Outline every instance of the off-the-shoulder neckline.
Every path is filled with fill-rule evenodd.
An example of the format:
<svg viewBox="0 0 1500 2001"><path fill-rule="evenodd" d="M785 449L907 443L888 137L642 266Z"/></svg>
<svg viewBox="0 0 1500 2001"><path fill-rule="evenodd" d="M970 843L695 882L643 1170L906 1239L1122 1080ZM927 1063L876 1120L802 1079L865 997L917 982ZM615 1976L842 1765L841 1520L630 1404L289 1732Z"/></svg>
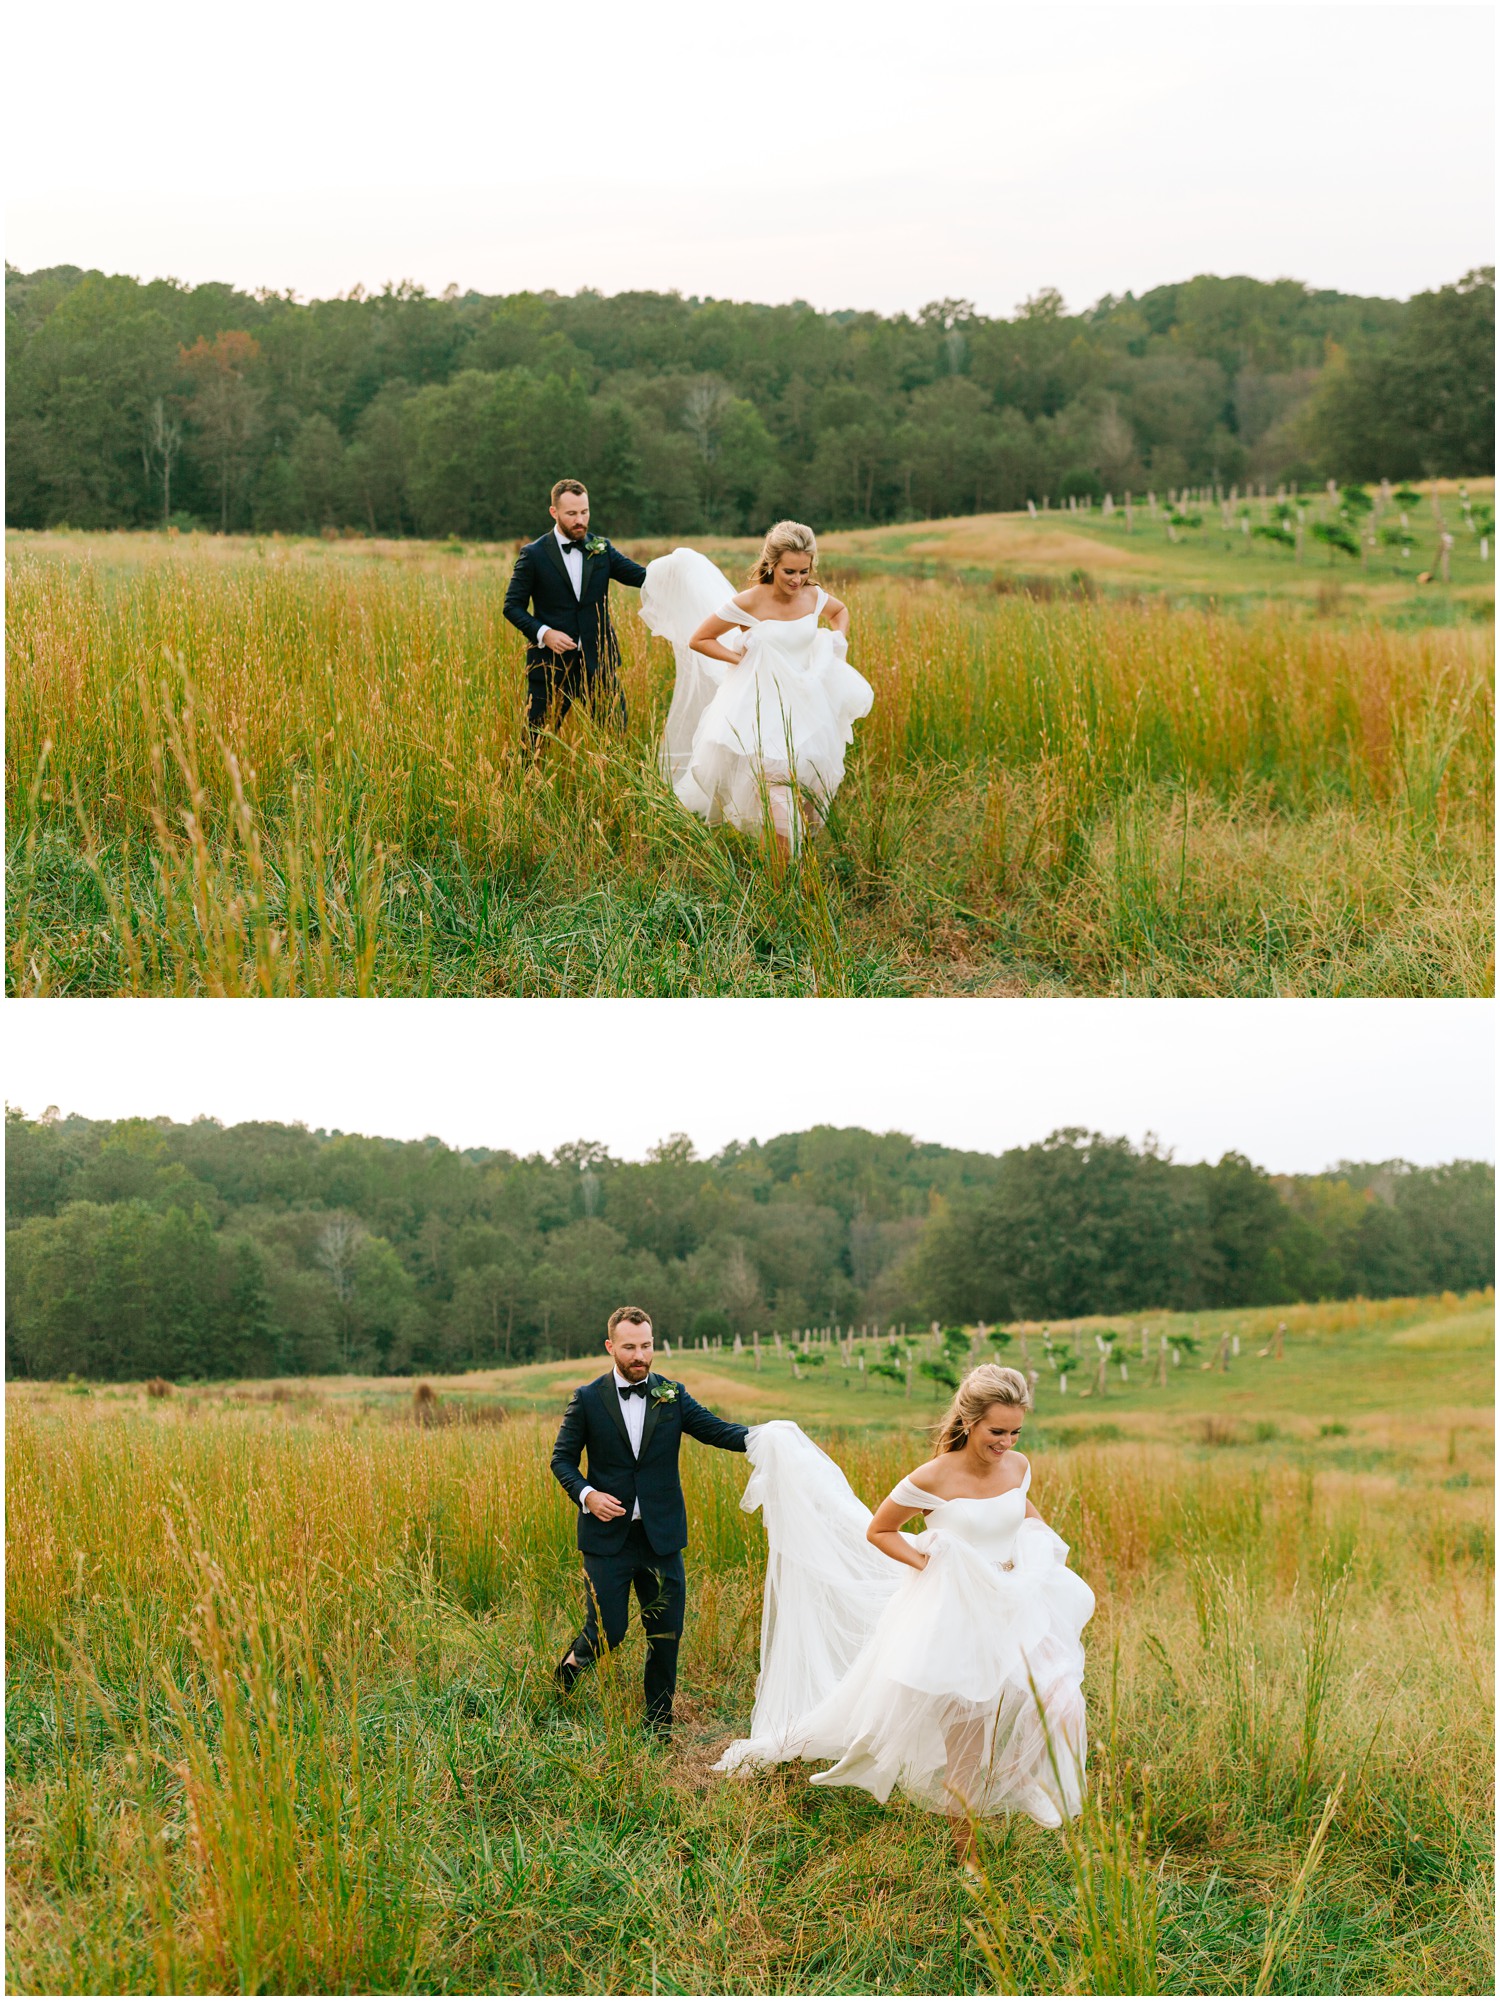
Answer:
<svg viewBox="0 0 1500 2001"><path fill-rule="evenodd" d="M793 623L802 622L809 617L820 616L824 607L828 601L828 593L820 586L814 586L817 599L813 612L798 615L794 618L764 618L752 613L745 607L739 605L734 595L727 601L726 608L732 607L735 613L755 624L768 623Z"/></svg>
<svg viewBox="0 0 1500 2001"><path fill-rule="evenodd" d="M1001 1498L1008 1493L1021 1491L1031 1471L1029 1459L1024 1455L1017 1454L1026 1469L1022 1482L995 1495L945 1497L934 1493L922 1486L909 1476L904 1476L897 1486L905 1485L942 1505L946 1505L955 1500L968 1500Z"/></svg>

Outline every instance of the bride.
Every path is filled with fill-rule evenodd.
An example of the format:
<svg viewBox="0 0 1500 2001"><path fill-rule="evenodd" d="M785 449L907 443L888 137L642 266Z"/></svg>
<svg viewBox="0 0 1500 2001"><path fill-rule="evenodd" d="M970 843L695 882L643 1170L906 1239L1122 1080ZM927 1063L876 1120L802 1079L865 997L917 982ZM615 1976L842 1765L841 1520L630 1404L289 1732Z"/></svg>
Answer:
<svg viewBox="0 0 1500 2001"><path fill-rule="evenodd" d="M840 782L854 722L870 712L874 691L847 662L848 609L816 584L816 539L810 527L784 520L770 529L746 589L737 593L716 566L695 550L681 548L649 564L641 592L640 614L652 632L673 642L678 674L662 742L661 767L682 804L712 824L724 822L753 833L768 823L784 855L793 853L809 823L816 830Z"/></svg>
<svg viewBox="0 0 1500 2001"><path fill-rule="evenodd" d="M975 1816L1020 1811L1054 1828L1081 1809L1085 1759L1082 1629L1094 1610L1093 1592L1066 1564L1067 1549L1029 1500L1031 1469L1016 1447L1032 1393L1020 1371L986 1363L967 1374L939 1428L936 1455L899 1482L871 1517L836 1466L793 1422L775 1421L750 1428L746 1447L754 1469L741 1506L763 1510L768 1544L760 1665L750 1736L731 1744L715 1769L725 1771L804 1758L837 1761L811 1778L813 1785L858 1785L884 1802L896 1786L921 1805L951 1816L958 1859L969 1859ZM919 1512L931 1525L914 1536L901 1524Z"/></svg>

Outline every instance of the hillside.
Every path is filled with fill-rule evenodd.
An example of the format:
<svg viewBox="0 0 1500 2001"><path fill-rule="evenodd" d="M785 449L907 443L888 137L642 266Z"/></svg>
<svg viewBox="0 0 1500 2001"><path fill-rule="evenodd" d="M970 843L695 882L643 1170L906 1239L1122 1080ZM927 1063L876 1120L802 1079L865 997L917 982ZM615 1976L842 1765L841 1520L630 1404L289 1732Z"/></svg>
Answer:
<svg viewBox="0 0 1500 2001"><path fill-rule="evenodd" d="M1028 501L1213 485L1493 473L1493 272L1479 272L1408 302L1355 298L1294 283L1208 276L1070 313L1056 291L1041 291L1011 319L988 318L960 299L895 316L640 293L431 297L406 287L315 302L62 268L7 275L7 523L17 526L206 528L505 538L545 527L545 494L561 473L586 479L610 534L752 533L788 513L828 529L1018 509Z"/></svg>

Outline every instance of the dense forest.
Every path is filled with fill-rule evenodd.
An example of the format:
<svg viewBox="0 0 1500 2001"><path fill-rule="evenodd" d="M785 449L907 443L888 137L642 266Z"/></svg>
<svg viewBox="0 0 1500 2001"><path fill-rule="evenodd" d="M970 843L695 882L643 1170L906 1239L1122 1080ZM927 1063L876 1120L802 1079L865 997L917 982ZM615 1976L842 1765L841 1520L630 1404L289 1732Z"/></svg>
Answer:
<svg viewBox="0 0 1500 2001"><path fill-rule="evenodd" d="M1085 496L1195 485L1486 474L1494 465L1494 277L1490 268L1404 303L1314 290L1301 283L1204 276L1069 313L1056 292L1042 291L1009 319L984 316L965 300L937 301L910 317L644 294L429 295L409 285L318 302L61 267L27 274L6 267L6 521L14 526L137 527L159 524L261 532L353 531L494 539L539 532L552 479L570 473L591 485L597 524L615 535L754 530L787 513L827 528L1013 508Z"/></svg>
<svg viewBox="0 0 1500 2001"><path fill-rule="evenodd" d="M672 1342L818 1325L923 1324L932 1316L990 1320L1477 1289L1494 1283L1494 1169L1485 1163L1343 1165L1322 1176L1273 1177L1234 1153L1213 1165L1178 1165L1154 1146L1070 1130L999 1156L961 1152L895 1135L825 1128L730 1147L708 1160L678 1135L635 1164L579 1141L547 1158L260 1124L98 1121L7 1112L7 1374L45 1378L235 1377L318 1372L443 1370L597 1352L609 1310L634 1300Z"/></svg>

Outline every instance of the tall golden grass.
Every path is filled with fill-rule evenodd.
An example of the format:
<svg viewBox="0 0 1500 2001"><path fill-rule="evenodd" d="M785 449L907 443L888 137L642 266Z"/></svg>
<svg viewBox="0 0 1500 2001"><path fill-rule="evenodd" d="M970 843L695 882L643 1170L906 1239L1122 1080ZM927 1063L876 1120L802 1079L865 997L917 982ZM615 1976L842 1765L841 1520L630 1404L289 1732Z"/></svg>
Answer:
<svg viewBox="0 0 1500 2001"><path fill-rule="evenodd" d="M1487 636L1472 629L1406 633L1270 616L1244 621L1144 605L1053 603L887 579L852 586L855 657L877 693L828 831L789 876L764 849L684 816L655 774L653 755L671 664L621 605L631 729L623 745L577 724L536 770L523 755L518 637L500 619L502 571L495 563L350 563L256 545L237 558L184 556L104 567L21 553L10 564L7 792L12 838L8 978L12 992L718 992L1037 990L1475 992L1486 984L1493 713Z"/></svg>
<svg viewBox="0 0 1500 2001"><path fill-rule="evenodd" d="M1257 1456L1160 1443L1033 1448L1038 1499L1099 1595L1087 1684L1095 1746L1090 1810L1064 1837L1020 1823L990 1829L975 1889L951 1869L945 1825L915 1808L811 1789L797 1767L726 1783L706 1768L749 1715L758 1628L761 1527L739 1509L743 1461L689 1453L691 1607L675 1746L663 1753L638 1733L638 1642L566 1702L549 1677L579 1609L571 1517L545 1470L550 1424L433 1427L320 1402L239 1404L220 1391L87 1398L45 1386L11 1391L8 1448L9 1983L13 1991L968 1992L997 1982L1008 1992L1484 1992L1489 1986L1492 1555L1486 1467L1391 1446L1363 1470L1321 1471L1280 1446ZM828 1441L862 1495L884 1493L915 1449L899 1436L852 1433Z"/></svg>

